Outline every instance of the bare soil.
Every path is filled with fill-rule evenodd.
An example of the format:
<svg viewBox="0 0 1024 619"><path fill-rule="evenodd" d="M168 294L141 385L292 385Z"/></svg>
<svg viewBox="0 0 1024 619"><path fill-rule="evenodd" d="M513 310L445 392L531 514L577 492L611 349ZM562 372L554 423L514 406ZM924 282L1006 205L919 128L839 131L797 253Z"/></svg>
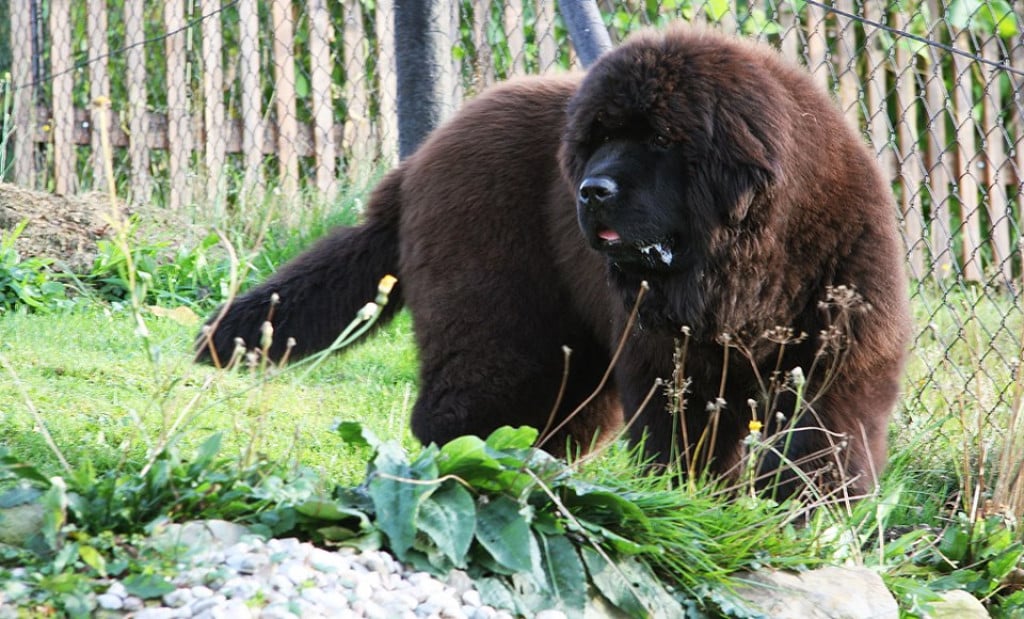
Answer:
<svg viewBox="0 0 1024 619"><path fill-rule="evenodd" d="M31 190L0 182L0 236L10 232L23 221L27 221L26 227L14 242L15 248L22 257L45 257L55 261L55 265L77 273L86 272L90 269L97 254L97 241L112 237L116 231L113 226L114 216L124 217L132 213L119 201L114 212L108 194L96 192L65 196ZM160 217L143 217L139 214L150 234L157 228L163 227L164 235L173 228L162 212ZM139 208L133 207L133 211L138 212Z"/></svg>

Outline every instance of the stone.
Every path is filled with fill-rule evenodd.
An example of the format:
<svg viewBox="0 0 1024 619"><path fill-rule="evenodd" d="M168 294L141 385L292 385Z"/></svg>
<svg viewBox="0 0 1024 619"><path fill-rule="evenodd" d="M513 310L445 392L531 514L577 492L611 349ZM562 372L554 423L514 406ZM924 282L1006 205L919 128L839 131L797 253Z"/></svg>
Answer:
<svg viewBox="0 0 1024 619"><path fill-rule="evenodd" d="M737 587L736 594L754 610L774 619L898 619L899 611L896 601L877 573L862 567L841 567L829 566L801 573L774 571L758 571L739 575L739 581L747 584Z"/></svg>

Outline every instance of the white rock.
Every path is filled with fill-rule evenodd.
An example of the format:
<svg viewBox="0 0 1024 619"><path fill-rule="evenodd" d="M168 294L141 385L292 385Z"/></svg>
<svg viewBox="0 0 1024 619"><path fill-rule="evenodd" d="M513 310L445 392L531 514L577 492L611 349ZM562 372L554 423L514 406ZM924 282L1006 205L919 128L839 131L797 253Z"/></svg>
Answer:
<svg viewBox="0 0 1024 619"><path fill-rule="evenodd" d="M162 600L165 605L172 608L179 608L192 602L193 597L190 589L177 589L162 596Z"/></svg>
<svg viewBox="0 0 1024 619"><path fill-rule="evenodd" d="M124 600L120 597L116 595L108 593L97 595L96 600L99 607L106 610L119 610L123 608L124 604Z"/></svg>

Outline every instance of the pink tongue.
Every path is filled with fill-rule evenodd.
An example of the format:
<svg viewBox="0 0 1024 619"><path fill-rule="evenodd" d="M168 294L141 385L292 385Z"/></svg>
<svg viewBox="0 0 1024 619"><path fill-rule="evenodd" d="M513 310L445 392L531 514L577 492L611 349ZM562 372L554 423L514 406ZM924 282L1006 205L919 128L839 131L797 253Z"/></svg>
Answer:
<svg viewBox="0 0 1024 619"><path fill-rule="evenodd" d="M620 241L620 237L618 233L611 229L603 229L598 232L598 237L605 241L612 242L616 242Z"/></svg>

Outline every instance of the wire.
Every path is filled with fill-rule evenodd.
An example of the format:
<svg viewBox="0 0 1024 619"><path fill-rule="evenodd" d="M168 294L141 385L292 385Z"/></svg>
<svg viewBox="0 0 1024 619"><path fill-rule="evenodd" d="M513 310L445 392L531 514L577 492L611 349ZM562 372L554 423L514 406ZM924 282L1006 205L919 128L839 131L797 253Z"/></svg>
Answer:
<svg viewBox="0 0 1024 619"><path fill-rule="evenodd" d="M806 4L813 5L835 14L873 27L880 30L916 41L975 61L1009 73L1024 76L1024 69L1019 69L1002 62L997 62L940 42L894 27L854 14L816 0L805 0Z"/></svg>
<svg viewBox="0 0 1024 619"><path fill-rule="evenodd" d="M44 83L66 74L75 72L101 59L109 58L135 48L162 41L187 30L239 3L239 0L229 0L219 7L188 22L179 28L111 51L76 62L70 67L60 72L44 76L26 83L12 85L10 89L13 92L26 88L34 88Z"/></svg>

